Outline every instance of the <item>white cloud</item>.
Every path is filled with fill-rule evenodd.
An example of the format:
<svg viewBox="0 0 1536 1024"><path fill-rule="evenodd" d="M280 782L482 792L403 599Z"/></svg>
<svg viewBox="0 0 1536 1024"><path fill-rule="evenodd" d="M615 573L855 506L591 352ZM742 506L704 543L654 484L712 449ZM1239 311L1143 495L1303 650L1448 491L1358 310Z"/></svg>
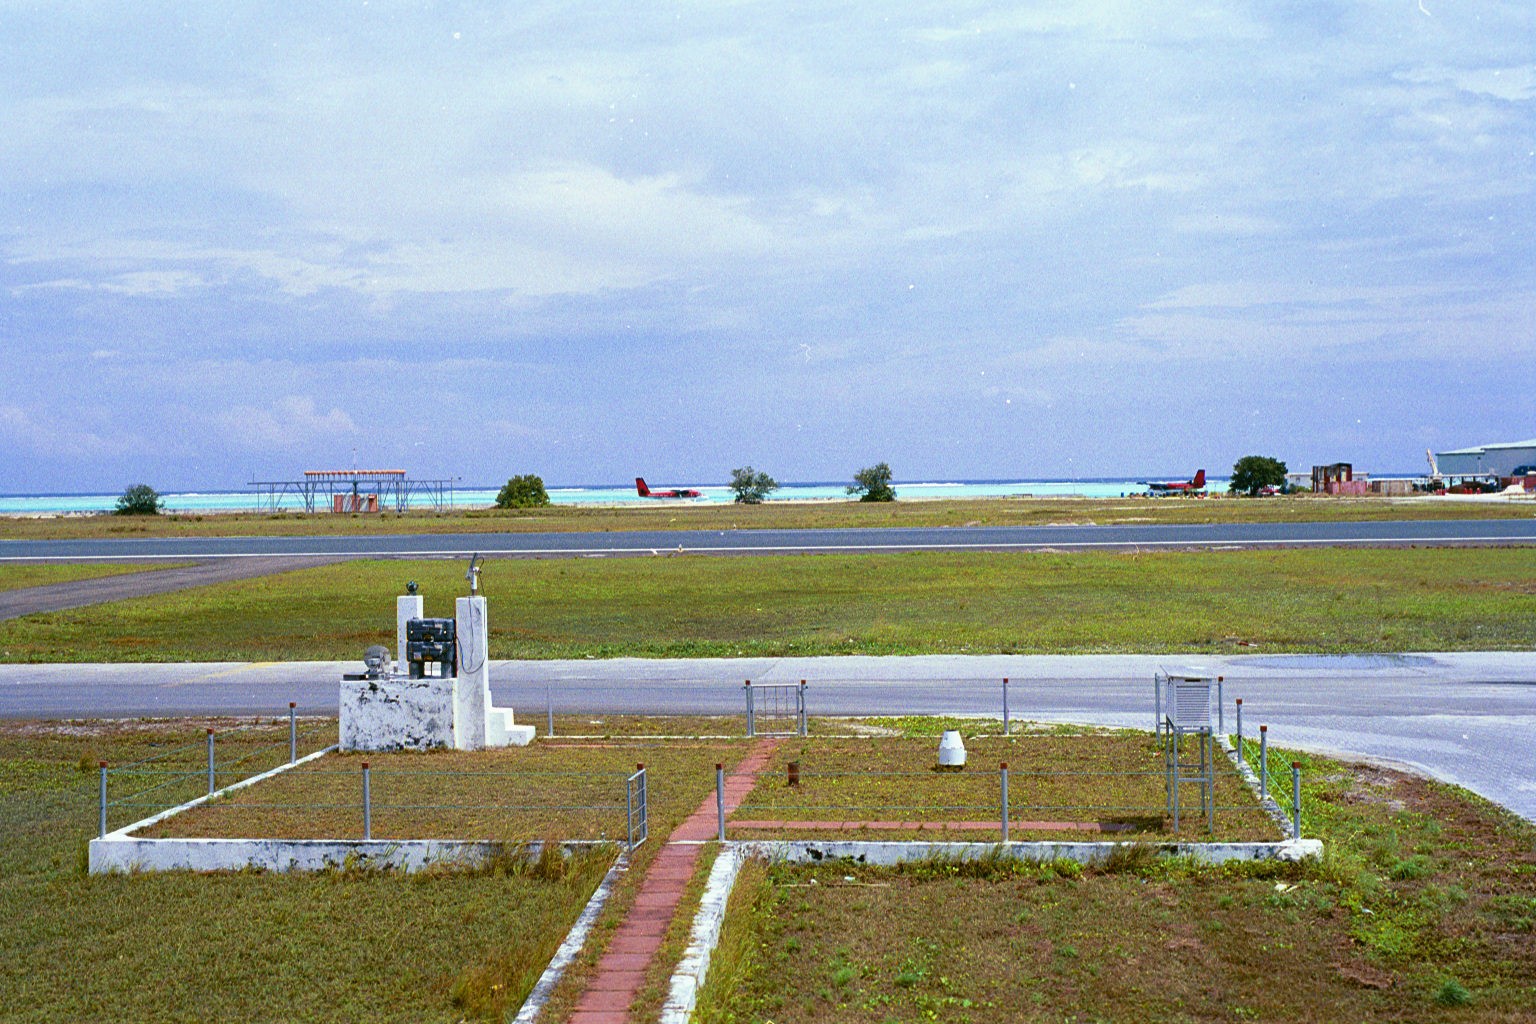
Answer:
<svg viewBox="0 0 1536 1024"><path fill-rule="evenodd" d="M236 451L259 453L274 450L288 452L311 447L323 442L333 442L340 437L352 437L361 433L351 414L337 406L321 413L313 399L302 396L285 396L265 407L242 405L218 412L211 419L225 443ZM371 408L371 401L365 393L356 396L361 408Z"/></svg>

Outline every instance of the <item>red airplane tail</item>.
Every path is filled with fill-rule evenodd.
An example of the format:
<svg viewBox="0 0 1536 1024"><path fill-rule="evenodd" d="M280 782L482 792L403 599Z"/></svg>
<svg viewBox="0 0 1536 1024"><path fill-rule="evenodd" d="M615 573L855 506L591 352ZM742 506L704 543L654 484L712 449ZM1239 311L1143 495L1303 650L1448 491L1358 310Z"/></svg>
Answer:
<svg viewBox="0 0 1536 1024"><path fill-rule="evenodd" d="M636 477L635 482L638 496L643 497L650 497L650 491L643 477Z"/></svg>
<svg viewBox="0 0 1536 1024"><path fill-rule="evenodd" d="M1204 469L1199 469L1192 482L1193 489L1200 489L1205 486L1206 478L1206 474Z"/></svg>

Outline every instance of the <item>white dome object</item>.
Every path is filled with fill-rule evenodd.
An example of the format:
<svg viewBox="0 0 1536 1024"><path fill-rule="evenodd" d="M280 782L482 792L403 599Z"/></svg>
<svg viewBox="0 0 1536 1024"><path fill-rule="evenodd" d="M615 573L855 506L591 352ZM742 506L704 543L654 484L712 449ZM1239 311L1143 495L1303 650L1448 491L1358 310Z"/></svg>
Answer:
<svg viewBox="0 0 1536 1024"><path fill-rule="evenodd" d="M966 751L959 730L946 730L942 735L939 746L939 766L944 767L963 767L966 762Z"/></svg>

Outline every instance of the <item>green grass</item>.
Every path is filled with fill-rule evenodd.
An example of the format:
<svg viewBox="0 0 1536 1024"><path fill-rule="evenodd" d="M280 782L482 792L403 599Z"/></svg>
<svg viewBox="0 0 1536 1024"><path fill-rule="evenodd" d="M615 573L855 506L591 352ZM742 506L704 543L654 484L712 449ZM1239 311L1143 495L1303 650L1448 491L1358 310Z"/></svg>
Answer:
<svg viewBox="0 0 1536 1024"><path fill-rule="evenodd" d="M1536 648L1536 548L1352 549L1129 553L949 553L491 561L481 583L491 603L491 653L494 658L689 657L947 653L1092 653L1361 652ZM439 562L373 561L344 563L126 602L20 618L0 624L0 652L11 661L149 661L354 659L371 643L393 644L393 599L408 578L420 581L428 615L453 615L452 597L463 593L462 565Z"/></svg>
<svg viewBox="0 0 1536 1024"><path fill-rule="evenodd" d="M1536 827L1461 790L1383 769L1273 750L1302 764L1305 830L1327 844L1324 861L1304 866L1264 864L1209 868L1133 856L1102 868L994 861L963 865L935 862L881 870L845 862L752 868L738 881L697 1021L708 1023L939 1020L962 1022L1167 1020L1174 1021L1271 1020L1527 1021L1536 995Z"/></svg>
<svg viewBox="0 0 1536 1024"><path fill-rule="evenodd" d="M442 750L420 753L337 753L306 763L276 777L170 819L138 834L151 838L177 836L291 838L362 838L361 763L370 763L373 837L379 839L457 838L523 842L548 838L622 841L626 831L626 780L640 762L646 765L654 811L662 821L677 818L692 810L714 784L713 764L739 759L747 741L681 742L618 737L598 745L579 740L540 741L532 745L473 752ZM129 776L110 782L109 800L118 789L156 780Z"/></svg>
<svg viewBox="0 0 1536 1024"><path fill-rule="evenodd" d="M606 858L585 859L552 871L548 865L522 869L500 864L472 873L331 872L296 876L251 872L199 875L184 873L90 876L83 874L84 843L96 826L96 760L124 763L198 741L202 723L130 723L0 725L0 912L7 924L0 932L0 1017L8 1022L99 1021L174 1022L389 1022L498 1020L521 1000L607 867Z"/></svg>
<svg viewBox="0 0 1536 1024"><path fill-rule="evenodd" d="M816 529L849 527L1083 524L1341 521L1520 518L1532 515L1530 503L1447 501L1429 498L1316 498L1307 496L1249 499L1213 495L1210 499L1082 498L984 498L862 503L857 501L769 502L757 506L657 503L634 507L588 507L556 506L540 509L394 513L371 515L229 513L120 517L107 514L45 518L0 517L0 538L18 539L123 537L431 534L490 532L545 532L695 529Z"/></svg>
<svg viewBox="0 0 1536 1024"><path fill-rule="evenodd" d="M1163 758L1159 742L1148 733L1035 734L1006 738L997 735L967 738L968 763L962 772L936 772L937 745L931 738L873 737L867 739L817 738L784 741L732 819L729 838L799 838L995 842L1000 840L1000 762L1010 764L1010 839L1018 840L1094 841L1130 838L1162 840L1176 837L1165 815ZM1187 788L1179 838L1191 840L1270 841L1282 838L1225 757L1217 757L1217 814L1213 833L1196 809L1197 789ZM988 830L865 829L858 822L988 823ZM806 831L742 827L741 821L816 821L849 823L846 829ZM1126 831L1102 832L1096 829L1028 829L1030 822L1093 823ZM787 764L799 765L799 784L788 785Z"/></svg>
<svg viewBox="0 0 1536 1024"><path fill-rule="evenodd" d="M123 574L179 567L176 563L134 564L105 564L101 563L77 564L0 563L0 592Z"/></svg>

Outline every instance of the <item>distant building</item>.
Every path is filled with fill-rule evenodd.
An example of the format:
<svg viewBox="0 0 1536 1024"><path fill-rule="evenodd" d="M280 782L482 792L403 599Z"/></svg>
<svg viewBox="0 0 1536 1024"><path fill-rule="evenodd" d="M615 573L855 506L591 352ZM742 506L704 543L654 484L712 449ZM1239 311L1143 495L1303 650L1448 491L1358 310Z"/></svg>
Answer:
<svg viewBox="0 0 1536 1024"><path fill-rule="evenodd" d="M1370 492L1370 485L1367 477L1356 478L1351 463L1326 464L1312 466L1311 483L1313 492L1319 494L1346 495L1363 495Z"/></svg>
<svg viewBox="0 0 1536 1024"><path fill-rule="evenodd" d="M1440 474L1446 478L1471 477L1509 477L1515 475L1515 470L1521 467L1536 466L1536 439L1517 442L1496 443L1436 453L1436 461Z"/></svg>

